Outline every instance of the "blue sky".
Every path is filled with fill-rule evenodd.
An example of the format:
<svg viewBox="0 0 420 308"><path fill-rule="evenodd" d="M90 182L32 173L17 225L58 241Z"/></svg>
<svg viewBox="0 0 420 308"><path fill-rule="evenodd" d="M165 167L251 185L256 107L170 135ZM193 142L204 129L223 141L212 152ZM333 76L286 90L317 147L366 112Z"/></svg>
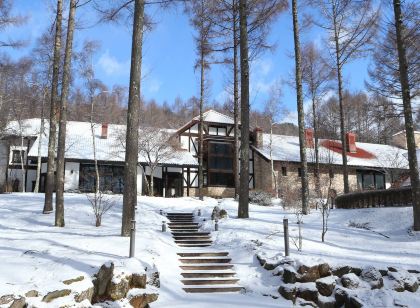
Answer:
<svg viewBox="0 0 420 308"><path fill-rule="evenodd" d="M147 33L145 39L143 68L144 72L143 95L146 99L155 99L159 104L165 101L172 103L177 96L186 99L199 94L199 72L194 71L194 65L196 58L193 36L194 32L181 8L164 11L156 8L149 9L148 13L153 17L155 25L152 31ZM290 80L294 69L294 59L290 56L293 51L293 43L292 22L290 12L284 12L272 26L269 41L277 46L273 52L265 52L251 63L251 104L253 108L262 110L264 102L268 96L270 86L277 81ZM93 59L96 76L109 86L116 84L128 86L130 63L131 39L131 25L100 24L76 31L75 42L76 48L81 46L84 40L88 39L100 41L101 47ZM27 24L19 28L10 28L0 36L18 37L28 40L29 44L27 48L17 51L9 50L5 51L15 58L29 54L34 41L50 24L53 17L51 8L54 4L54 0L16 0L14 11L30 17ZM355 91L363 89L367 73L368 59L361 59L353 62L345 67L344 75L346 88ZM226 97L225 87L228 81L228 71L219 65L211 67L209 95L210 100L216 100L223 101ZM291 112L291 120L295 115L296 103L295 92L293 88L283 84L281 101ZM84 25L95 25L95 16L82 7L77 13ZM303 40L313 39L322 46L322 40L323 32L317 28L303 34Z"/></svg>

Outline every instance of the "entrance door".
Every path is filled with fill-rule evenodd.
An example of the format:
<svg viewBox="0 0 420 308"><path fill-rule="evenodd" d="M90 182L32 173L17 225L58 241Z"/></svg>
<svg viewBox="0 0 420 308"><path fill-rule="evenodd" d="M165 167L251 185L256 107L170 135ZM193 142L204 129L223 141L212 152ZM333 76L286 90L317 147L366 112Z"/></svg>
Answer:
<svg viewBox="0 0 420 308"><path fill-rule="evenodd" d="M182 173L171 172L167 172L167 188L166 197L181 197L183 196L182 183Z"/></svg>

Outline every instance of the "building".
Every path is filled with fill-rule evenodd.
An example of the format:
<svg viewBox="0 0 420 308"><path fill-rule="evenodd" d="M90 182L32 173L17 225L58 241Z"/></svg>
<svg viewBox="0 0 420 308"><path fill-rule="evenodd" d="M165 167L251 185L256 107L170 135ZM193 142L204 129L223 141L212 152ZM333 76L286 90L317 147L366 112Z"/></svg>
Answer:
<svg viewBox="0 0 420 308"><path fill-rule="evenodd" d="M29 119L21 122L11 122L7 127L4 136L0 141L0 187L9 191L22 191L23 185L26 191L32 191L35 184L38 149L41 157L41 192L44 188L46 168L48 138L47 134L39 135L40 119ZM234 122L232 118L210 109L203 116L203 169L204 173L203 190L205 195L217 197L232 197L234 193L234 176L237 166L234 160ZM284 185L297 186L300 182L300 158L298 137L293 136L273 135L270 143L270 135L257 128L250 132L250 163L249 188L269 191L273 190L274 184L271 179L271 158L279 186ZM159 162L153 173L155 195L166 196L196 196L198 192L198 151L199 117L195 117L178 130L156 129L156 134L164 132L168 137L179 140L179 148ZM354 134L348 133L348 161L351 190L358 190L387 188L399 181L407 169L406 150L395 146L357 142ZM91 192L95 182L92 137L90 123L69 121L67 127L65 178L65 191ZM124 141L125 126L110 124L94 124L96 155L99 163L101 176L101 189L121 193L123 189ZM320 160L320 178L332 179L333 189L336 193L341 193L343 189L341 141L322 139L319 146ZM138 174L138 191L146 194L146 183L152 176L146 156L142 153L139 157ZM310 186L313 190L314 180L313 172L315 163L313 132L306 129L307 156L310 175ZM144 135L145 131L140 130L140 136ZM44 131L48 132L48 125Z"/></svg>

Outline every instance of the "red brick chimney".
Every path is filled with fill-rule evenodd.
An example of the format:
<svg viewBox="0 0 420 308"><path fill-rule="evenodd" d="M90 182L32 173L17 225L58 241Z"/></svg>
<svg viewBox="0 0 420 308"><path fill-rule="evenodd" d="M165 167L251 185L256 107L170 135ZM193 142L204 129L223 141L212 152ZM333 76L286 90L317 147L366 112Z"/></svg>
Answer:
<svg viewBox="0 0 420 308"><path fill-rule="evenodd" d="M305 131L305 143L307 148L314 148L314 130L310 128L306 128Z"/></svg>
<svg viewBox="0 0 420 308"><path fill-rule="evenodd" d="M356 141L356 136L358 136L354 133L348 132L346 133L346 137L347 151L351 153L355 153L357 152Z"/></svg>
<svg viewBox="0 0 420 308"><path fill-rule="evenodd" d="M108 135L108 124L103 123L102 125L101 132L101 139L107 139Z"/></svg>
<svg viewBox="0 0 420 308"><path fill-rule="evenodd" d="M263 146L263 131L260 127L256 127L254 130L254 145L259 148Z"/></svg>

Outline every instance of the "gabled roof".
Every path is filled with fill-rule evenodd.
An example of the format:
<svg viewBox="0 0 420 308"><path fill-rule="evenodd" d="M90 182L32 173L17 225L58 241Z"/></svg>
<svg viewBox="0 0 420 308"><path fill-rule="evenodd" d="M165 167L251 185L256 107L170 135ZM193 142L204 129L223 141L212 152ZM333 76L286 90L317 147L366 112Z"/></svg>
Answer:
<svg viewBox="0 0 420 308"><path fill-rule="evenodd" d="M356 146L361 155L356 154L352 155L348 155L348 166L357 166L370 168L408 169L408 162L405 155L407 151L394 146L379 144L356 142ZM273 135L272 156L273 160L277 161L294 162L300 162L300 157L299 138L296 136ZM342 165L342 156L340 152L330 147L331 144L338 145L341 149L341 142L337 140L320 139L319 155L320 163L327 164ZM263 145L259 148L254 147L255 150L267 159L270 159L270 134L263 134ZM308 162L315 163L315 150L307 147L306 152Z"/></svg>
<svg viewBox="0 0 420 308"><path fill-rule="evenodd" d="M20 121L16 121L18 120L8 122L8 123L4 129L3 134L6 135L13 136L34 137L38 136L40 131L41 122L39 118L33 118L29 119L24 119Z"/></svg>
<svg viewBox="0 0 420 308"><path fill-rule="evenodd" d="M208 123L221 124L226 124L233 125L234 123L234 119L228 116L214 110L211 109L203 113L203 121ZM177 133L181 133L195 124L199 122L200 118L199 114L187 123L177 130Z"/></svg>

